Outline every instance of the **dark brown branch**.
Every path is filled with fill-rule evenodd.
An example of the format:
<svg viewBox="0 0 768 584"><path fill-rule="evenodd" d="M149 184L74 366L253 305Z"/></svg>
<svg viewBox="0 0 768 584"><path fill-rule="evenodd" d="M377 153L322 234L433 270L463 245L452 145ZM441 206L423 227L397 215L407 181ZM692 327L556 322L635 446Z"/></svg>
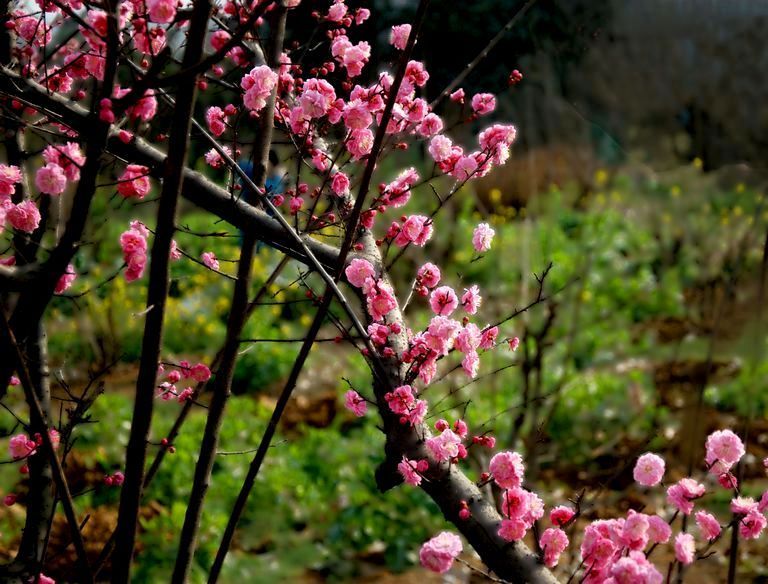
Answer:
<svg viewBox="0 0 768 584"><path fill-rule="evenodd" d="M93 582L93 576L88 562L84 543L75 512L71 494L60 462L51 441L48 424L36 390L15 336L9 322L1 310L3 338L11 348L10 353L21 382L27 401L30 407L30 415L33 428L40 428L42 441L46 452L49 457L54 479L70 529L73 542L77 553L79 573L83 582Z"/></svg>
<svg viewBox="0 0 768 584"><path fill-rule="evenodd" d="M129 583L144 474L148 440L154 403L157 369L162 343L163 323L169 288L169 268L172 239L175 229L177 208L183 183L190 138L191 121L197 93L197 76L191 75L179 83L178 99L173 114L168 155L163 166L163 186L157 214L157 223L150 261L150 272L147 296L147 310L131 428L126 458L125 481L122 488L116 534L112 582ZM194 4L184 59L185 66L189 66L200 60L211 9L211 0L200 0Z"/></svg>
<svg viewBox="0 0 768 584"><path fill-rule="evenodd" d="M251 267L256 241L254 234L250 232L244 235L231 307L227 322L226 337L221 360L213 387L213 396L209 406L206 424L195 469L193 483L180 539L179 549L172 578L173 584L183 584L187 581L195 550L203 504L209 486L226 405L231 394L231 388L239 346L239 340L248 317L248 291L251 280ZM270 145L272 140L274 114L278 90L275 87L260 117L258 140L254 153L254 182L263 190L266 179ZM268 63L272 68L276 67L285 34L287 8L281 8L274 17Z"/></svg>

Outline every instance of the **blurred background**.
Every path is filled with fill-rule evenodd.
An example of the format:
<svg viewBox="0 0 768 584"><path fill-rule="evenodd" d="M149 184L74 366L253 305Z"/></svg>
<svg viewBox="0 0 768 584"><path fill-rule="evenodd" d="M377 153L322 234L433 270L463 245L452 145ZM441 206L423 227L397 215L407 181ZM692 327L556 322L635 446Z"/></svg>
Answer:
<svg viewBox="0 0 768 584"><path fill-rule="evenodd" d="M449 419L464 417L474 433L492 431L500 446L525 452L530 483L551 505L582 495L584 520L614 516L629 509L663 510L662 490L646 493L631 482L636 456L651 449L668 459L668 482L703 470L703 440L708 432L729 426L747 438L749 455L743 464L744 494L759 497L767 483L759 462L768 454L768 397L764 307L768 210L765 197L768 108L768 50L763 38L768 20L768 2L752 0L538 0L462 85L469 96L480 90L499 94L495 119L516 124L519 137L507 165L465 188L439 216L437 235L425 250L412 250L394 270L403 285L424 260L439 260L446 281L458 289L478 283L485 299L480 314L491 324L528 304L542 288L546 300L503 326L501 337L519 336L522 345L513 353L503 344L481 360L480 377L470 385L460 372L448 375L430 391L431 411ZM436 507L416 489L398 488L381 496L376 490L373 473L383 454L383 438L372 415L359 421L344 410L341 399L350 385L365 393L371 379L364 362L348 346L318 343L255 489L222 580L228 582L469 582L476 577L460 566L442 580L417 568L419 544L445 525ZM141 335L144 288L110 277L119 267L118 237L132 217L151 216L151 206L130 207L108 194L96 204L92 244L80 254L74 294L96 287L85 297L56 299L47 329L57 380L81 388L90 374L108 367L104 394L93 407L94 424L81 427L68 471L81 505L93 511L85 533L96 549L114 526L118 493L100 484L105 473L119 469L127 439ZM415 54L431 72L426 96L433 100L525 3L511 0L434 1ZM164 582L171 570L205 414L193 414L145 499L137 582ZM209 361L222 342L232 283L190 261L175 265L164 351L170 358ZM299 344L262 342L244 342L227 419L220 449L231 452L254 448L297 352ZM302 290L292 286L299 268L292 265L270 289L272 301L259 308L247 326L248 339L300 338L314 313ZM217 460L193 579L203 581L251 455L230 455ZM238 234L189 205L183 210L178 245L193 257L214 250L225 272L234 273ZM389 27L413 19L415 0L349 1L349 6L370 6L374 16L355 35L377 38L367 76L390 67ZM740 582L766 582L768 551L764 542L742 544ZM399 168L412 165L427 175L432 164L417 145L388 159L376 180L391 180ZM24 509L0 508L0 556L12 556ZM689 577L703 583L724 581L726 554L717 553L691 567ZM56 522L48 575L72 563L64 521ZM492 251L472 263L471 233L479 221L490 222L497 234ZM159 402L153 434L159 440L175 420L179 404ZM306 0L290 26L299 38L314 26L309 12L327 5ZM257 285L265 281L280 257L264 248L253 265ZM465 144L488 122L488 117L448 133ZM19 474L0 473L0 491L24 493ZM408 309L414 329L428 321L428 306L421 300ZM469 473L476 477L487 463L487 453L473 451ZM411 197L411 212L431 210L431 194ZM439 112L449 120L459 119L459 107L447 102ZM215 89L202 94L199 109L219 103ZM728 495L710 505L725 522ZM228 178L199 161L197 168L222 183ZM572 549L561 575L578 566L577 549ZM193 234L214 229L230 236L201 239ZM671 554L661 549L655 558L664 573ZM13 418L0 411L2 430L13 427ZM522 82L507 84L512 70L522 73ZM336 336L331 326L320 337Z"/></svg>

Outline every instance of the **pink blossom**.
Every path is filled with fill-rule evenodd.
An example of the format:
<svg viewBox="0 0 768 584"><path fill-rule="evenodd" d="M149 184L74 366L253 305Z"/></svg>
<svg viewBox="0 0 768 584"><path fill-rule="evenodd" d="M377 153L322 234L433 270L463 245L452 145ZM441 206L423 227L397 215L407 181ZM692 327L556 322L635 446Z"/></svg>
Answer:
<svg viewBox="0 0 768 584"><path fill-rule="evenodd" d="M35 179L36 186L41 193L52 195L60 195L66 188L67 179L63 169L56 164L46 164L37 171Z"/></svg>
<svg viewBox="0 0 768 584"><path fill-rule="evenodd" d="M520 342L520 341L519 337L515 336L515 337L509 339L508 341L508 345L511 351L516 351L519 346Z"/></svg>
<svg viewBox="0 0 768 584"><path fill-rule="evenodd" d="M761 498L758 504L758 510L763 513L765 513L768 508L768 490L763 493Z"/></svg>
<svg viewBox="0 0 768 584"><path fill-rule="evenodd" d="M441 355L447 355L462 327L458 321L438 315L432 318L423 339L427 346Z"/></svg>
<svg viewBox="0 0 768 584"><path fill-rule="evenodd" d="M468 314L475 315L482 302L482 298L479 292L479 289L477 285L472 285L469 289L465 289L465 293L461 296L461 305Z"/></svg>
<svg viewBox="0 0 768 584"><path fill-rule="evenodd" d="M426 400L417 399L408 413L404 418L400 418L402 423L408 422L412 427L422 423L427 412L427 404ZM463 446L459 445L460 451Z"/></svg>
<svg viewBox="0 0 768 584"><path fill-rule="evenodd" d="M226 164L226 160L216 149L212 148L204 155L205 162L213 168L218 169L224 167ZM221 147L227 155L231 157L232 153L231 148L225 145Z"/></svg>
<svg viewBox="0 0 768 584"><path fill-rule="evenodd" d="M382 202L396 208L404 206L408 201L410 197L410 188L419 180L419 175L413 167L409 167L398 175L395 180L385 186L382 195Z"/></svg>
<svg viewBox="0 0 768 584"><path fill-rule="evenodd" d="M440 573L444 573L450 570L454 560L462 552L462 544L459 537L449 532L443 532L422 545L419 555L422 566L434 572Z"/></svg>
<svg viewBox="0 0 768 584"><path fill-rule="evenodd" d="M278 75L266 65L261 65L254 68L241 79L241 86L245 91L243 99L244 105L251 111L258 112L264 108L268 99L276 85L278 80Z"/></svg>
<svg viewBox="0 0 768 584"><path fill-rule="evenodd" d="M467 353L475 352L480 343L481 334L479 328L473 323L469 323L460 330L455 340L455 346L460 352Z"/></svg>
<svg viewBox="0 0 768 584"><path fill-rule="evenodd" d="M658 570L645 556L642 552L636 551L631 551L628 556L622 557L610 566L610 578L604 580L605 584L662 584L663 580L663 576ZM593 581L588 578L588 581Z"/></svg>
<svg viewBox="0 0 768 584"><path fill-rule="evenodd" d="M429 217L420 215L411 215L406 218L401 227L394 241L395 244L401 246L412 244L419 246L424 246L426 242L430 239L433 231L432 221Z"/></svg>
<svg viewBox="0 0 768 584"><path fill-rule="evenodd" d="M492 349L495 345L499 332L499 328L496 326L484 329L481 334L481 338L479 348L486 350Z"/></svg>
<svg viewBox="0 0 768 584"><path fill-rule="evenodd" d="M147 257L145 253L139 252L130 256L126 262L127 264L127 268L125 274L125 278L127 282L131 282L141 278L143 274L146 265Z"/></svg>
<svg viewBox="0 0 768 584"><path fill-rule="evenodd" d="M585 528L581 546L581 555L585 565L591 570L599 572L607 567L609 561L619 549L611 540L611 531L609 522L605 521L596 521Z"/></svg>
<svg viewBox="0 0 768 584"><path fill-rule="evenodd" d="M303 85L301 95L299 98L299 105L303 116L307 119L319 118L327 114L336 101L336 95L335 90L329 82L323 79L313 78L306 80ZM343 100L339 105L343 105Z"/></svg>
<svg viewBox="0 0 768 584"><path fill-rule="evenodd" d="M704 495L706 490L705 486L690 478L684 478L667 489L667 501L683 513L687 515L690 514L694 506L693 501L698 498Z"/></svg>
<svg viewBox="0 0 768 584"><path fill-rule="evenodd" d="M711 541L720 535L721 531L721 526L715 517L706 511L698 511L695 515L695 519L702 536L706 539Z"/></svg>
<svg viewBox="0 0 768 584"><path fill-rule="evenodd" d="M662 480L665 470L665 462L660 456L650 453L645 453L639 457L634 469L633 474L634 480L640 484L649 487L654 486Z"/></svg>
<svg viewBox="0 0 768 584"><path fill-rule="evenodd" d="M351 285L359 288L363 287L363 285L368 278L373 278L375 272L373 266L367 260L355 258L349 264L345 270L345 274L348 281Z"/></svg>
<svg viewBox="0 0 768 584"><path fill-rule="evenodd" d="M763 531L766 527L767 523L766 517L755 508L744 517L743 517L739 523L739 534L746 539L755 539L760 536Z"/></svg>
<svg viewBox="0 0 768 584"><path fill-rule="evenodd" d="M6 211L6 218L14 228L22 232L31 233L35 231L39 225L41 218L39 210L32 200L25 200L18 204L8 207Z"/></svg>
<svg viewBox="0 0 768 584"><path fill-rule="evenodd" d="M178 394L177 400L179 403L183 403L192 398L194 391L191 387L187 387Z"/></svg>
<svg viewBox="0 0 768 584"><path fill-rule="evenodd" d="M563 530L556 528L547 528L540 537L539 543L541 548L544 552L544 561L545 565L551 568L557 565L560 556L567 547L569 542L567 536Z"/></svg>
<svg viewBox="0 0 768 584"><path fill-rule="evenodd" d="M401 25L396 25L392 27L389 41L391 45L400 50L404 50L411 31L411 24L403 24Z"/></svg>
<svg viewBox="0 0 768 584"><path fill-rule="evenodd" d="M137 229L132 227L131 229L122 233L120 237L120 243L124 256L139 252L143 252L147 250L147 243L146 238L147 236Z"/></svg>
<svg viewBox="0 0 768 584"><path fill-rule="evenodd" d="M719 485L726 489L734 489L738 488L738 479L731 472L728 472L717 475L717 480Z"/></svg>
<svg viewBox="0 0 768 584"><path fill-rule="evenodd" d="M749 497L744 497L740 496L732 499L730 503L730 507L731 511L735 514L747 514L752 511L757 509L757 504L753 498Z"/></svg>
<svg viewBox="0 0 768 584"><path fill-rule="evenodd" d="M428 149L430 155L434 161L439 163L447 160L451 156L453 145L450 139L444 135L440 134L431 138Z"/></svg>
<svg viewBox="0 0 768 584"><path fill-rule="evenodd" d="M649 528L649 520L647 515L637 512L633 510L629 510L628 515L623 524L620 536L620 541L623 546L631 550L642 550L648 542L649 538L648 530Z"/></svg>
<svg viewBox="0 0 768 584"><path fill-rule="evenodd" d="M420 267L417 273L417 279L420 284L429 288L434 288L439 283L441 276L440 268L432 263L426 263Z"/></svg>
<svg viewBox="0 0 768 584"><path fill-rule="evenodd" d="M434 136L443 130L444 126L442 119L436 113L428 113L420 123L418 129L418 133L426 137Z"/></svg>
<svg viewBox="0 0 768 584"><path fill-rule="evenodd" d="M550 520L553 525L557 527L561 527L568 523L575 514L575 511L571 507L565 506L557 506L550 511Z"/></svg>
<svg viewBox="0 0 768 584"><path fill-rule="evenodd" d="M516 137L516 128L511 125L506 125L496 124L480 132L479 143L484 153L490 154L493 164L502 165L507 161L510 151L510 147Z"/></svg>
<svg viewBox="0 0 768 584"><path fill-rule="evenodd" d="M181 259L182 255L181 251L178 249L178 245L176 240L172 240L170 249L169 254L170 259L175 261Z"/></svg>
<svg viewBox="0 0 768 584"><path fill-rule="evenodd" d="M336 1L330 8L326 17L329 21L338 23L342 21L344 17L347 13L348 7L341 1Z"/></svg>
<svg viewBox="0 0 768 584"><path fill-rule="evenodd" d="M218 137L222 135L226 129L226 116L223 110L220 107L214 106L208 108L205 115L207 124L209 129L214 136Z"/></svg>
<svg viewBox="0 0 768 584"><path fill-rule="evenodd" d="M471 351L466 353L461 363L463 369L465 373L470 379L474 379L477 375L479 367L479 354L475 351Z"/></svg>
<svg viewBox="0 0 768 584"><path fill-rule="evenodd" d="M23 459L36 453L37 443L24 434L18 434L10 438L9 447L10 456L15 460Z"/></svg>
<svg viewBox="0 0 768 584"><path fill-rule="evenodd" d="M360 417L364 416L367 410L367 404L366 402L359 393L353 390L348 390L345 395L345 407L355 415L355 416Z"/></svg>
<svg viewBox="0 0 768 584"><path fill-rule="evenodd" d="M374 344L381 345L386 345L389 336L390 328L386 325L375 323L373 323L367 327L367 331L371 340Z"/></svg>
<svg viewBox="0 0 768 584"><path fill-rule="evenodd" d="M710 471L719 474L725 473L736 463L741 459L745 452L744 446L740 438L730 430L715 431L707 437L706 444L706 456L705 460L710 467Z"/></svg>
<svg viewBox="0 0 768 584"><path fill-rule="evenodd" d="M475 95L472 97L471 104L472 108L475 113L480 116L489 114L496 109L496 100L494 95L490 93L480 93Z"/></svg>
<svg viewBox="0 0 768 584"><path fill-rule="evenodd" d="M366 296L368 313L374 321L380 321L392 310L397 306L397 302L393 292L391 286L382 282L378 282L373 285Z"/></svg>
<svg viewBox="0 0 768 584"><path fill-rule="evenodd" d="M18 498L16 494L10 493L5 496L3 501L4 505L9 507L14 505L16 503L17 499Z"/></svg>
<svg viewBox="0 0 768 584"><path fill-rule="evenodd" d="M467 156L463 156L459 158L450 174L458 180L463 181L469 180L469 179L474 177L478 168L478 163L476 159L472 154Z"/></svg>
<svg viewBox="0 0 768 584"><path fill-rule="evenodd" d="M374 137L373 132L369 129L361 129L353 130L350 135L350 138L347 142L347 148L350 154L352 154L353 160L359 160L368 155L371 151L373 144Z"/></svg>
<svg viewBox="0 0 768 584"><path fill-rule="evenodd" d="M407 63L405 75L407 80L415 86L422 87L426 84L429 78L429 74L426 69L423 63L419 61L412 60Z"/></svg>
<svg viewBox="0 0 768 584"><path fill-rule="evenodd" d="M366 21L370 16L370 10L366 8L357 8L355 15L355 25L359 25Z"/></svg>
<svg viewBox="0 0 768 584"><path fill-rule="evenodd" d="M49 437L53 450L57 450L60 444L60 435L58 431L54 428L49 428Z"/></svg>
<svg viewBox="0 0 768 584"><path fill-rule="evenodd" d="M342 35L335 38L332 44L332 54L340 64L346 68L348 76L352 78L360 75L364 66L370 57L371 51L369 43L362 41L353 46L346 36Z"/></svg>
<svg viewBox="0 0 768 584"><path fill-rule="evenodd" d="M525 468L521 455L515 452L504 451L494 455L489 464L489 470L498 486L503 489L507 489L521 486Z"/></svg>
<svg viewBox="0 0 768 584"><path fill-rule="evenodd" d="M445 429L439 435L426 439L426 446L434 458L439 462L446 461L459 456L459 447L462 441L460 436L449 429Z"/></svg>
<svg viewBox="0 0 768 584"><path fill-rule="evenodd" d="M415 486L419 486L423 480L418 471L418 463L403 456L402 460L398 465L398 470L406 483Z"/></svg>
<svg viewBox="0 0 768 584"><path fill-rule="evenodd" d="M448 316L453 313L458 306L458 299L452 288L448 286L441 286L433 291L430 296L430 307L435 314L442 316Z"/></svg>
<svg viewBox="0 0 768 584"><path fill-rule="evenodd" d="M289 208L292 215L295 215L302 207L304 202L301 197L295 196L297 197L291 197L289 204Z"/></svg>
<svg viewBox="0 0 768 584"><path fill-rule="evenodd" d="M404 385L396 388L391 392L385 393L385 399L388 404L390 409L393 413L402 415L408 413L408 412L415 402L415 399L411 385Z"/></svg>
<svg viewBox="0 0 768 584"><path fill-rule="evenodd" d="M486 223L480 223L475 229L473 233L472 241L474 249L478 252L484 252L490 250L493 237L495 236L495 231Z"/></svg>
<svg viewBox="0 0 768 584"><path fill-rule="evenodd" d="M525 522L524 519L529 512L531 500L530 493L526 490L520 487L513 487L505 490L502 495L502 515L508 518Z"/></svg>
<svg viewBox="0 0 768 584"><path fill-rule="evenodd" d="M348 176L343 172L338 172L334 173L331 183L331 189L336 195L341 196L348 194L350 185L350 181Z"/></svg>
<svg viewBox="0 0 768 584"><path fill-rule="evenodd" d="M22 177L20 169L16 166L0 164L0 196L5 196L15 194L15 184L21 183Z"/></svg>
<svg viewBox="0 0 768 584"><path fill-rule="evenodd" d="M153 22L158 23L169 23L173 21L176 15L176 0L147 0L146 3L149 15Z"/></svg>
<svg viewBox="0 0 768 584"><path fill-rule="evenodd" d="M671 528L669 524L657 515L649 516L649 525L648 532L650 541L654 543L664 543L668 542L671 536Z"/></svg>
<svg viewBox="0 0 768 584"><path fill-rule="evenodd" d="M157 111L157 100L154 95L148 89L144 94L128 111L129 117L132 119L139 119L146 122L152 119L155 115Z"/></svg>
<svg viewBox="0 0 768 584"><path fill-rule="evenodd" d="M205 266L212 270L218 271L220 266L214 252L203 252L201 256L201 260Z"/></svg>
<svg viewBox="0 0 768 584"><path fill-rule="evenodd" d="M198 382L204 382L209 380L211 376L211 371L204 363L198 363L189 369L189 376Z"/></svg>
<svg viewBox="0 0 768 584"><path fill-rule="evenodd" d="M360 130L368 128L373 121L373 117L366 104L359 100L353 100L345 105L342 115L346 126L350 130Z"/></svg>
<svg viewBox="0 0 768 584"><path fill-rule="evenodd" d="M524 537L527 530L526 525L518 519L502 519L498 532L499 537L507 541L519 541Z"/></svg>
<svg viewBox="0 0 768 584"><path fill-rule="evenodd" d="M676 537L674 546L676 559L683 564L687 565L692 563L694 561L695 553L695 542L693 536L690 534L681 532Z"/></svg>
<svg viewBox="0 0 768 584"><path fill-rule="evenodd" d="M133 164L129 164L121 175L118 180L117 190L124 198L135 197L142 200L150 191L149 169L145 166Z"/></svg>
<svg viewBox="0 0 768 584"><path fill-rule="evenodd" d="M43 157L47 164L57 165L62 169L67 180L71 181L75 181L79 180L80 174L80 167L85 163L85 158L78 144L70 141L63 145L51 145L45 148L43 152ZM38 184L38 188L43 192L42 188Z"/></svg>
<svg viewBox="0 0 768 584"><path fill-rule="evenodd" d="M137 221L132 221L130 229L122 233L120 237L120 243L123 253L123 259L127 265L127 269L125 273L125 279L129 282L139 279L143 274L147 258L146 256L148 231L144 225Z"/></svg>
<svg viewBox="0 0 768 584"><path fill-rule="evenodd" d="M54 292L56 294L61 294L65 291L70 288L77 276L73 265L69 263L65 271L59 279L55 287Z"/></svg>
<svg viewBox="0 0 768 584"><path fill-rule="evenodd" d="M465 96L465 92L463 88L459 88L453 92L449 95L450 100L459 103L464 103Z"/></svg>

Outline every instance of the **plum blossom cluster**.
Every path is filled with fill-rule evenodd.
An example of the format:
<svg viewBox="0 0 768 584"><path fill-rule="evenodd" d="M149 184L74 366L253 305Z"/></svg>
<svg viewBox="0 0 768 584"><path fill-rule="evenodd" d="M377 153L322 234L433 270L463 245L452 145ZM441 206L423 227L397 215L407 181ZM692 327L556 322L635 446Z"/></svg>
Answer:
<svg viewBox="0 0 768 584"><path fill-rule="evenodd" d="M9 453L13 461L23 461L38 454L43 445L43 438L38 432L32 436L22 433L14 435L10 438L8 446ZM54 428L50 428L48 432L49 437L54 450L57 450L60 444L60 433ZM27 474L29 469L27 464L24 461L19 470L23 474Z"/></svg>
<svg viewBox="0 0 768 584"><path fill-rule="evenodd" d="M76 143L68 142L62 145L49 145L43 150L42 155L45 164L36 171L34 184L39 194L50 196L59 196L65 191L68 183L80 180L80 168L86 159ZM41 216L38 206L32 199L25 199L17 203L12 202L12 197L16 192L16 188L23 180L22 172L19 166L0 164L0 232L8 224L18 231L29 233L34 232L40 224Z"/></svg>
<svg viewBox="0 0 768 584"><path fill-rule="evenodd" d="M125 280L130 283L142 277L146 265L148 250L147 240L149 232L145 225L139 221L132 221L129 229L121 234L120 239L120 244L123 255L123 260L127 267L125 274Z"/></svg>
<svg viewBox="0 0 768 584"><path fill-rule="evenodd" d="M482 329L465 317L462 322L449 318L460 306L467 315L475 315L481 305L482 299L478 286L473 285L466 289L460 299L452 288L446 285L437 287L441 277L439 267L429 263L419 268L413 288L421 295L429 295L429 306L435 315L425 330L416 334L409 333L408 348L397 356L388 344L390 333L399 334L401 330L400 322L387 322L387 316L397 305L391 286L386 282L375 277L375 269L366 259L354 258L344 271L348 282L356 288L360 288L366 299L367 312L373 323L367 330L374 345L381 348L381 354L387 357L395 356L410 366L413 377L418 376L424 384L429 384L436 373L438 360L448 355L454 349L463 354L462 366L468 377L473 378L477 375L479 364L479 351L491 349L495 345L498 335L498 327L487 326ZM425 407L416 402L419 411Z"/></svg>
<svg viewBox="0 0 768 584"><path fill-rule="evenodd" d="M687 565L692 563L730 528L738 530L740 537L753 540L763 534L768 526L768 490L758 500L740 495L734 478L721 480L745 454L744 444L732 430L719 430L707 437L705 463L708 471L717 478L708 486L686 476L667 487L668 510L651 513L630 509L624 517L592 521L584 527L579 548L583 581L592 584L616 584L623 582L646 584L659 584L665 580L662 571L649 559L650 551L659 545L670 545L676 562ZM492 457L482 480L493 480L502 491L500 519L497 535L509 541L519 541L528 533L534 522L544 516L545 506L538 495L523 488L525 468L522 456L515 452L500 452ZM549 567L555 567L570 543L564 529L579 517L571 505L556 505L549 512L550 525L538 536L542 562ZM700 501L711 491L724 488L735 493L730 504L731 517L718 519L714 514L704 509L697 509L694 515L694 527L690 532L683 529L673 535L674 523L679 514L691 515ZM655 453L645 453L636 460L633 477L644 488L660 485L665 473L665 461ZM446 537L441 533L439 543L432 540L425 543L420 554L422 565L436 572L447 572L455 558L445 550ZM428 477L439 458L430 452L434 460L419 461L417 480L412 479L418 468L410 461L408 468L401 466L401 473L412 476L408 483L418 485L423 477ZM454 546L449 549L460 552L460 547Z"/></svg>
<svg viewBox="0 0 768 584"><path fill-rule="evenodd" d="M130 221L130 228L121 234L119 240L126 269L124 275L126 281L131 282L140 279L143 275L148 257L148 244L149 230L143 223L137 220ZM179 260L182 256L175 240L172 240L171 244L170 255L171 260Z"/></svg>
<svg viewBox="0 0 768 584"><path fill-rule="evenodd" d="M212 375L210 369L204 363L191 364L187 361L183 360L177 365L170 366L170 369L166 373L166 365L162 364L158 365L158 377L164 377L157 387L156 397L165 401L169 401L174 399L181 403L191 399L194 394L194 387L188 386L181 390L179 390L178 384L183 381L187 383L203 383L208 381Z"/></svg>

